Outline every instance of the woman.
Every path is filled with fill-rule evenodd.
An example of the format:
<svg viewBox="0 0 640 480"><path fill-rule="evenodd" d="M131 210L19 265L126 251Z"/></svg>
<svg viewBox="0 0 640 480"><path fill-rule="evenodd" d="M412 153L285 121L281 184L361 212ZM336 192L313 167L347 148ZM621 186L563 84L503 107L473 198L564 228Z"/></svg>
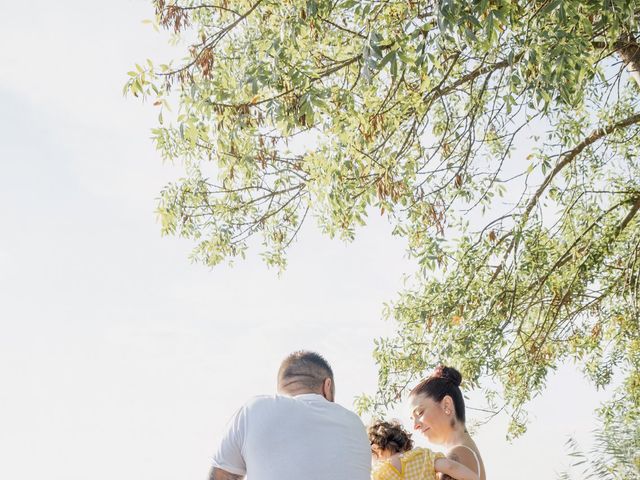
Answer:
<svg viewBox="0 0 640 480"><path fill-rule="evenodd" d="M480 480L478 473L455 461L445 458L443 454L434 452L425 448L413 448L413 442L409 433L402 426L399 422L391 422L379 420L373 423L368 429L368 434L371 445L373 459L378 462L373 467L371 480L436 480L437 472L449 475L457 480Z"/></svg>
<svg viewBox="0 0 640 480"><path fill-rule="evenodd" d="M475 443L467 431L465 425L465 408L463 395L459 387L462 379L461 374L454 368L439 366L432 375L422 381L410 392L411 414L415 429L420 431L431 443L444 446L447 450L447 457L460 463L479 474L481 480L486 480L484 465L479 451Z"/></svg>

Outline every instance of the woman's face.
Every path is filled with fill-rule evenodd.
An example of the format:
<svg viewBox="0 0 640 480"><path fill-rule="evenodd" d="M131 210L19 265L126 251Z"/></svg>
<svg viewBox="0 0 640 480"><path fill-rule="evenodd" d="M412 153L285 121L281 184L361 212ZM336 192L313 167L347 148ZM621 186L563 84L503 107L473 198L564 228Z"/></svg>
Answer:
<svg viewBox="0 0 640 480"><path fill-rule="evenodd" d="M450 405L451 400L448 396L443 398L441 402L436 402L432 399L422 394L411 396L411 417L414 425L414 429L420 431L431 442L437 444L443 443L450 433L452 413Z"/></svg>

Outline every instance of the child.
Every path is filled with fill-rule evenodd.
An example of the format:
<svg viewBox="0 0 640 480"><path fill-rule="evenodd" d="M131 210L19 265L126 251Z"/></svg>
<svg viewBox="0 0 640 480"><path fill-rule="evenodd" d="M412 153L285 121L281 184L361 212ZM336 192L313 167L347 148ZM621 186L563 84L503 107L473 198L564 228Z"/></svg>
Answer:
<svg viewBox="0 0 640 480"><path fill-rule="evenodd" d="M382 460L372 471L372 480L436 480L436 472L441 472L459 480L479 480L479 475L460 463L446 458L440 453L435 453L425 448L413 448L413 442L409 433L397 422L376 421L368 429L368 433L373 455L377 460Z"/></svg>

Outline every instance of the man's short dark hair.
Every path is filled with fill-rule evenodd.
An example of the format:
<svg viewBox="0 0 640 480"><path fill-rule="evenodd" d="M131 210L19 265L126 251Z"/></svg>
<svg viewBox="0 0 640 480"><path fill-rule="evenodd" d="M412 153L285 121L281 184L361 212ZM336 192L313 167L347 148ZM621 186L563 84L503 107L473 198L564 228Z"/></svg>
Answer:
<svg viewBox="0 0 640 480"><path fill-rule="evenodd" d="M303 385L308 388L315 389L321 387L325 379L330 377L333 382L333 372L327 360L319 354L315 352L301 350L293 353L286 357L281 364L278 374L278 380L281 385L286 385L292 383L297 383Z"/></svg>

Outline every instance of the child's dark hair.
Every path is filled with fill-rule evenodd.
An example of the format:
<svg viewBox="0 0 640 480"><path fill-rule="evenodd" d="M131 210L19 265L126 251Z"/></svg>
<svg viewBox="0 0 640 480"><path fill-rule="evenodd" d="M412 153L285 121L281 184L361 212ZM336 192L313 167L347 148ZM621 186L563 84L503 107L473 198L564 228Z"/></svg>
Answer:
<svg viewBox="0 0 640 480"><path fill-rule="evenodd" d="M382 450L388 450L394 454L408 451L413 448L413 442L411 439L411 434L406 431L399 422L395 421L390 422L384 421L376 421L368 427L368 434L371 445L376 445Z"/></svg>

